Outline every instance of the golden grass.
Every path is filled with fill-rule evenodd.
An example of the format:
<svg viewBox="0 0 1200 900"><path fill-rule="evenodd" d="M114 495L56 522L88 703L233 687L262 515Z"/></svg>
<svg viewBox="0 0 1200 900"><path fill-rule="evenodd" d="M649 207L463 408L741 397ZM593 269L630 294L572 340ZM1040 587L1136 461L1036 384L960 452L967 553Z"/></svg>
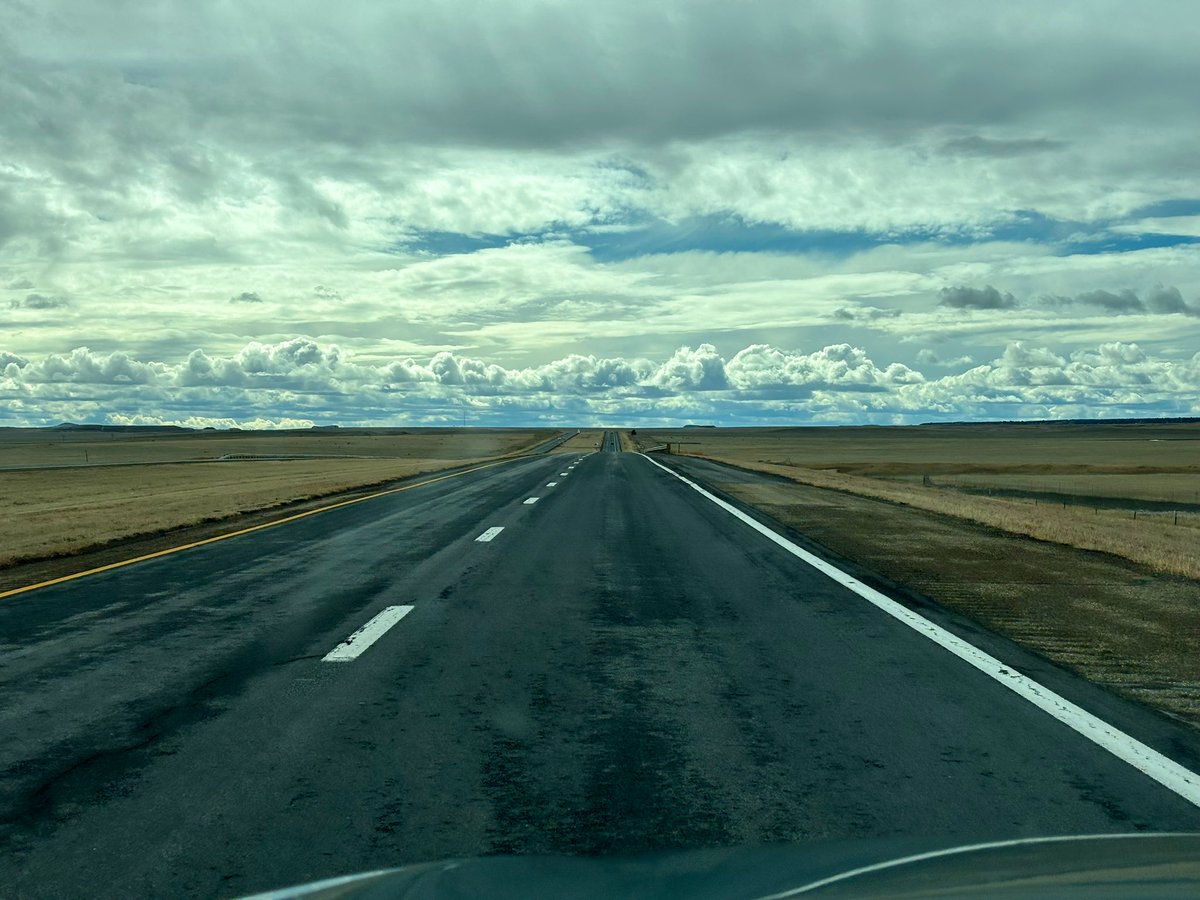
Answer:
<svg viewBox="0 0 1200 900"><path fill-rule="evenodd" d="M603 430L582 430L580 433L567 441L554 451L581 452L590 452L596 450L603 436Z"/></svg>
<svg viewBox="0 0 1200 900"><path fill-rule="evenodd" d="M1032 473L1144 471L1200 473L1200 424L1134 425L1091 424L1086 426L1040 423L900 427L780 428L639 430L639 439L648 442L686 441L684 452L707 456L713 453L858 474L905 474L912 475L965 472L1028 471Z"/></svg>
<svg viewBox="0 0 1200 900"><path fill-rule="evenodd" d="M456 459L481 457L511 452L551 438L560 432L553 429L437 429L398 430L344 429L317 431L203 432L60 431L41 429L0 429L0 469L17 466L90 465L175 462L219 458L226 455L286 455L424 459Z"/></svg>
<svg viewBox="0 0 1200 900"><path fill-rule="evenodd" d="M783 476L799 483L897 503L1068 546L1111 553L1164 572L1200 579L1200 552L1195 511L1186 508L1200 497L1200 424L1039 424L840 428L683 429L638 434L643 445L683 441L674 450ZM1130 509L1095 510L1084 500L1077 506L978 495L967 491L989 488L1075 495L1082 497L1179 502L1183 514L1139 512L1135 520Z"/></svg>
<svg viewBox="0 0 1200 900"><path fill-rule="evenodd" d="M784 477L801 484L851 493L951 516L1014 533L1082 549L1102 551L1141 563L1159 571L1200 579L1200 548L1195 530L1172 525L1165 518L1153 517L1133 521L1129 515L1099 515L1087 508L1035 505L1022 501L967 495L928 487L830 471L760 462L741 457L704 454L706 458Z"/></svg>
<svg viewBox="0 0 1200 900"><path fill-rule="evenodd" d="M515 431L408 436L382 435L378 441L360 440L351 443L357 449L386 449L392 455L382 458L209 461L195 463L75 467L0 471L0 567L22 560L60 556L115 540L165 531L452 467L513 453L554 433ZM164 450L171 440L125 445L125 458L201 449L210 453L214 443L227 452L246 452L247 440L266 448L261 453L313 453L322 443L316 435L284 440L250 438L232 443L213 438L184 440ZM452 455L457 437L459 455Z"/></svg>
<svg viewBox="0 0 1200 900"><path fill-rule="evenodd" d="M1007 469L973 474L959 473L932 476L931 480L938 487L978 490L996 489L1061 494L1083 498L1145 500L1170 503L1175 502L1183 506L1200 504L1200 466L1193 472L1157 472L1149 470L1133 473L1127 471L1105 472L1094 467L1083 473L1017 472ZM923 475L892 476L919 482Z"/></svg>

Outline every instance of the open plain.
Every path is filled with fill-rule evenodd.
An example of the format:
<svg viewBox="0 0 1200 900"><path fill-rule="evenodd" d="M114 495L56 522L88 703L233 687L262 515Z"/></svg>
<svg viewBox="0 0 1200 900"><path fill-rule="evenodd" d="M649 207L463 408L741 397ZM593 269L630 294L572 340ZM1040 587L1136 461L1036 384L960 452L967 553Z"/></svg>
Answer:
<svg viewBox="0 0 1200 900"><path fill-rule="evenodd" d="M431 429L352 429L270 432L198 432L181 430L1 429L0 434L0 567L24 560L59 557L104 544L243 515L429 472L458 467L523 451L555 436L555 430Z"/></svg>

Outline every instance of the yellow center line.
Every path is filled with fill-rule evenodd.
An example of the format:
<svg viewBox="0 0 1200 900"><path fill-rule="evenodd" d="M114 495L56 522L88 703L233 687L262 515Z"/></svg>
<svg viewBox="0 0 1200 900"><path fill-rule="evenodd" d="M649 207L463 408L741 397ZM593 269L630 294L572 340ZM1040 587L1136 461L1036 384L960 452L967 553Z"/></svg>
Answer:
<svg viewBox="0 0 1200 900"><path fill-rule="evenodd" d="M466 475L509 462L522 457L514 457L473 467L469 469L339 502L288 516L277 520L241 529L82 571L18 588L0 592L1 599L123 567L284 524L332 510L429 485L445 480Z"/></svg>

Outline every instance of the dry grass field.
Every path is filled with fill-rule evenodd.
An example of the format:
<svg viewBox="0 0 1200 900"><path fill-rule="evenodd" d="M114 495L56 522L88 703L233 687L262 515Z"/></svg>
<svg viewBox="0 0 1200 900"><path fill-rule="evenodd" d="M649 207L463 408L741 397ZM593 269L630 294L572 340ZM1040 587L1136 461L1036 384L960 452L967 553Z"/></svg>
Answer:
<svg viewBox="0 0 1200 900"><path fill-rule="evenodd" d="M597 449L603 436L603 430L583 430L560 446L563 451L574 452L591 452Z"/></svg>
<svg viewBox="0 0 1200 900"><path fill-rule="evenodd" d="M173 433L161 434L66 432L71 438L59 441L56 433L21 431L0 432L0 455L11 466L41 466L0 471L0 567L24 560L60 556L113 541L171 530L518 452L556 434L548 430L431 430L408 433L389 432ZM216 460L227 455L300 458ZM72 456L77 463L86 449L89 465L65 463Z"/></svg>
<svg viewBox="0 0 1200 900"><path fill-rule="evenodd" d="M730 480L715 486L901 586L910 588L1098 682L1200 727L1200 657L1194 652L1200 617L1200 535L1194 511L1185 510L1200 464L1200 428L1195 425L986 425L953 427L640 431L635 441L645 446L682 440L673 449L781 477L764 481ZM1164 511L1133 511L1157 500L1185 507L1178 524ZM985 491L1008 489L1038 496L994 497Z"/></svg>
<svg viewBox="0 0 1200 900"><path fill-rule="evenodd" d="M638 434L643 444L674 442L672 451L711 458L789 478L797 482L912 506L1012 532L1079 548L1112 553L1162 571L1200 579L1200 424L1040 424L1014 425L964 425L897 428L685 429Z"/></svg>
<svg viewBox="0 0 1200 900"><path fill-rule="evenodd" d="M483 457L518 449L560 433L551 429L429 429L402 430L386 429L339 429L300 431L222 431L114 430L0 429L0 470L24 466L140 464L218 459L230 455L281 456L329 456L439 460Z"/></svg>

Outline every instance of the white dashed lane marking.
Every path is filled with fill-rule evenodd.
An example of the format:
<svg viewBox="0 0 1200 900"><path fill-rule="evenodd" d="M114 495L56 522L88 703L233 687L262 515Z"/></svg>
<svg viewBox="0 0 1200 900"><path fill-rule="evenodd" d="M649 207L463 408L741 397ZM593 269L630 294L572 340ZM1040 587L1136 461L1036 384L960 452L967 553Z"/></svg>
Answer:
<svg viewBox="0 0 1200 900"><path fill-rule="evenodd" d="M537 497L530 497L523 501L525 505L531 505L536 503L541 498Z"/></svg>
<svg viewBox="0 0 1200 900"><path fill-rule="evenodd" d="M547 487L553 487L557 486L558 482L549 482L548 484L547 482Z"/></svg>
<svg viewBox="0 0 1200 900"><path fill-rule="evenodd" d="M476 542L489 542L491 541L504 530L504 526L494 526L487 529L480 535L476 538Z"/></svg>
<svg viewBox="0 0 1200 900"><path fill-rule="evenodd" d="M413 609L411 605L387 607L322 658L324 662L345 662L354 660L373 644Z"/></svg>

